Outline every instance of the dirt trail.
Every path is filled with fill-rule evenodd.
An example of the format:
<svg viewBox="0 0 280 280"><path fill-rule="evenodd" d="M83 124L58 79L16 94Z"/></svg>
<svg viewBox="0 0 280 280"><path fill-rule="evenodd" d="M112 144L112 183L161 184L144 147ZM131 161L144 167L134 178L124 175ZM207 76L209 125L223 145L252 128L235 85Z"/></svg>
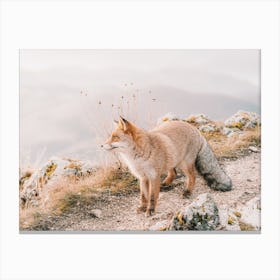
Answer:
<svg viewBox="0 0 280 280"><path fill-rule="evenodd" d="M168 187L162 188L159 197L158 206L154 215L148 218L143 214L136 214L136 209L139 202L139 193L136 193L124 196L106 196L96 205L91 206L81 211L77 211L59 218L49 223L48 230L85 231L126 231L130 230L139 231L147 230L158 222L170 218L179 210L183 207L189 204L200 194L207 192L211 194L218 205L219 206L225 205L234 207L238 203L244 203L256 196L260 194L260 153L256 152L233 161L226 160L222 161L223 167L232 179L233 183L233 190L229 192L221 192L215 191L209 188L201 177L197 176L196 184L192 196L188 199L181 198L181 194L183 189L183 177L176 179L172 185ZM97 218L93 213L96 209L100 210Z"/></svg>

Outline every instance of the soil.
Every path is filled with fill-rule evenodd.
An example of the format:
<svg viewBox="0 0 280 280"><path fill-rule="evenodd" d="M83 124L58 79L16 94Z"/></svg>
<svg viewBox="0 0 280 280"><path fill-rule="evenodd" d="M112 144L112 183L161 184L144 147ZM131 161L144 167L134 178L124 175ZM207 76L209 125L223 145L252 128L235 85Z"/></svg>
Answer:
<svg viewBox="0 0 280 280"><path fill-rule="evenodd" d="M193 193L190 198L182 198L181 194L184 188L184 182L185 178L182 176L173 181L172 186L162 187L159 197L156 213L150 217L145 217L145 213L137 214L136 209L139 203L139 192L134 193L127 195L104 195L96 204L76 209L72 212L58 217L50 217L42 222L37 228L37 230L64 231L135 231L146 231L152 226L159 222L167 219L171 219L174 214L182 208L188 205L199 195L206 192L210 193L219 207L221 206L234 207L238 204L243 204L254 197L260 195L261 188L260 163L261 153L257 151L234 160L230 159L224 159L220 162L227 173L232 179L233 185L233 189L228 192L221 192L210 189L202 178L198 175Z"/></svg>

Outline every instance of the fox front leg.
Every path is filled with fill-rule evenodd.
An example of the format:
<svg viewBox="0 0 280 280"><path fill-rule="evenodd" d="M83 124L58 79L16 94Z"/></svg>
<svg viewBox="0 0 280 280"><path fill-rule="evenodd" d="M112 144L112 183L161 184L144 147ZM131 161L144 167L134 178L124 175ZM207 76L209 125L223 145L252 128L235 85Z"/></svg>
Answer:
<svg viewBox="0 0 280 280"><path fill-rule="evenodd" d="M137 213L145 212L147 210L148 200L149 188L149 184L148 179L144 178L140 179L140 205L137 209Z"/></svg>
<svg viewBox="0 0 280 280"><path fill-rule="evenodd" d="M152 215L155 211L155 207L156 207L159 194L160 188L160 178L156 178L156 179L149 180L149 189L148 204L146 212L146 217L148 217Z"/></svg>

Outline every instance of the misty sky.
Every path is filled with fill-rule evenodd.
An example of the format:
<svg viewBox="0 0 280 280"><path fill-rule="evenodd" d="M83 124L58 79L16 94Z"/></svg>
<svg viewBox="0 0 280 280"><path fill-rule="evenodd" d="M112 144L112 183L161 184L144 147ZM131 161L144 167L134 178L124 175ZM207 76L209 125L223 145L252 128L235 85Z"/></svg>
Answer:
<svg viewBox="0 0 280 280"><path fill-rule="evenodd" d="M20 50L20 150L21 164L41 164L52 156L61 156L88 159L94 161L98 159L102 154L98 147L113 127L112 122L121 114L145 128L151 128L156 122L157 118L170 112L181 117L186 117L191 114L204 113L214 120L223 120L232 115L238 110L248 110L260 113L260 52L256 50Z"/></svg>

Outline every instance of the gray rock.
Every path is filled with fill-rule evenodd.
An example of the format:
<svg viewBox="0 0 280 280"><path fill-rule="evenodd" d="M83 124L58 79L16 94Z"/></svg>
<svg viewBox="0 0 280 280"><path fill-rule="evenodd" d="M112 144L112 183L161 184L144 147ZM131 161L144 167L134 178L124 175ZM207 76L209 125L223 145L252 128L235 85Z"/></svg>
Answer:
<svg viewBox="0 0 280 280"><path fill-rule="evenodd" d="M180 119L174 114L169 112L170 113L168 113L161 117L157 120L157 125L158 125L167 121L171 121L178 120Z"/></svg>
<svg viewBox="0 0 280 280"><path fill-rule="evenodd" d="M23 181L20 192L21 206L27 207L31 205L36 206L38 205L41 198L40 195L44 189L46 190L54 185L63 177L73 177L75 178L88 175L92 173L94 169L92 165L88 162L70 159L64 159L56 157L53 157L43 165L37 170L33 172L31 176L27 179Z"/></svg>
<svg viewBox="0 0 280 280"><path fill-rule="evenodd" d="M260 197L254 197L254 198L250 200L243 206L242 205L239 209L240 214L241 212L241 218L240 216L239 223L242 231L243 230L260 230L261 228L261 204Z"/></svg>
<svg viewBox="0 0 280 280"><path fill-rule="evenodd" d="M260 125L261 121L260 122L260 117L257 113L244 111L239 111L231 117L225 121L225 126L229 128L237 128L241 129L248 128L253 128L259 125Z"/></svg>
<svg viewBox="0 0 280 280"><path fill-rule="evenodd" d="M219 223L219 212L216 204L213 199L211 195L207 193L201 194L198 198L184 209L176 214L173 218L169 230L198 230L200 231L215 230Z"/></svg>
<svg viewBox="0 0 280 280"><path fill-rule="evenodd" d="M203 125L208 124L212 122L206 115L202 114L199 114L195 115L191 115L187 118L186 119L187 122L196 124L201 125Z"/></svg>
<svg viewBox="0 0 280 280"><path fill-rule="evenodd" d="M199 130L203 132L216 132L220 130L213 124L206 124L208 125L203 125L199 126Z"/></svg>
<svg viewBox="0 0 280 280"><path fill-rule="evenodd" d="M237 134L241 134L243 133L240 129L236 128L232 128L224 127L223 128L221 131L221 133L228 136L229 137L231 137Z"/></svg>
<svg viewBox="0 0 280 280"><path fill-rule="evenodd" d="M239 216L240 216L236 210L229 208L226 206L221 206L219 209L219 219L220 217L219 223L220 221L219 228L220 230L233 231L240 231L239 220L238 221Z"/></svg>
<svg viewBox="0 0 280 280"><path fill-rule="evenodd" d="M247 148L251 151L256 153L257 151L258 153L258 148L254 146L250 146Z"/></svg>
<svg viewBox="0 0 280 280"><path fill-rule="evenodd" d="M93 209L90 211L90 215L93 217L97 218L101 218L102 212L100 209Z"/></svg>
<svg viewBox="0 0 280 280"><path fill-rule="evenodd" d="M261 221L260 217L261 213L260 197L255 197L244 204L241 203L234 208L228 208L225 204L224 206L220 206L219 210L220 224L218 229L230 231L256 231L261 229Z"/></svg>

